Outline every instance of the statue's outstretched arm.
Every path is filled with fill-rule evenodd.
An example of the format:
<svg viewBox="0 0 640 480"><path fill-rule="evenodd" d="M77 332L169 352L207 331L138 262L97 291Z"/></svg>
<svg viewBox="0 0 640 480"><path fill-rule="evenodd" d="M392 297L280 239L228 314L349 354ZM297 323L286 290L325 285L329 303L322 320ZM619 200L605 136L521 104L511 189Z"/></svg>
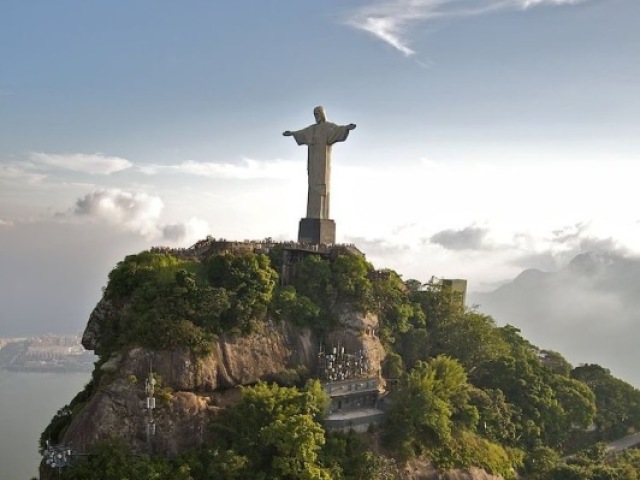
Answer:
<svg viewBox="0 0 640 480"><path fill-rule="evenodd" d="M296 141L298 145L309 145L312 140L313 136L313 129L309 127L301 130L293 131L288 130L284 132L283 131L283 135L288 137L293 136Z"/></svg>

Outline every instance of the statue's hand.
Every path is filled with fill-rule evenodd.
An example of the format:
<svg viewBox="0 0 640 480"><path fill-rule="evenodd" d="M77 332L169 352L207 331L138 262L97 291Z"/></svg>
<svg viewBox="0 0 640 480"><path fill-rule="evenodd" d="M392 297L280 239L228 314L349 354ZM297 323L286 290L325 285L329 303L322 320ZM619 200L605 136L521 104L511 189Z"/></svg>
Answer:
<svg viewBox="0 0 640 480"><path fill-rule="evenodd" d="M356 128L356 124L349 124L348 126L347 124L347 129L350 130L354 130Z"/></svg>
<svg viewBox="0 0 640 480"><path fill-rule="evenodd" d="M292 136L292 132L290 131L285 131L284 133L283 131L283 136Z"/></svg>

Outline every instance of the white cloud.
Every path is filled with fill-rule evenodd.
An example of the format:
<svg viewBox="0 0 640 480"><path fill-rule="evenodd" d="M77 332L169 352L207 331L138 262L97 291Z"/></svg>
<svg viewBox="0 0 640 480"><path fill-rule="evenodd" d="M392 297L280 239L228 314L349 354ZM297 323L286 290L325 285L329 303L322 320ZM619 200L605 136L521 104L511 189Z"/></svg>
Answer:
<svg viewBox="0 0 640 480"><path fill-rule="evenodd" d="M528 269L532 268L547 271L553 271L568 263L572 258L587 252L596 255L611 256L609 255L623 256L632 255L632 250L610 237L603 237L592 231L592 226L583 222L552 230L548 235L541 235L537 238L527 233L521 233L514 235L513 249L515 254L510 261L514 265L520 268ZM502 245L501 248L507 248L509 245Z"/></svg>
<svg viewBox="0 0 640 480"><path fill-rule="evenodd" d="M468 162L389 162L388 166L373 168L335 163L332 187L332 212L339 225L348 225L349 236L369 238L387 238L391 235L405 243L432 236L442 230L461 230L470 225L491 228L491 234L488 238L494 248L514 243L514 233L531 233L536 246L550 244L549 231L580 222L588 224L589 236L599 238L614 237L624 245L637 250L637 240L640 230L633 204L628 202L628 192L633 190L640 171L640 165L632 162L554 162L552 170L549 163L527 165L516 158L509 162L474 163ZM415 226L394 234L391 229L404 224ZM338 228L338 234L348 229Z"/></svg>
<svg viewBox="0 0 640 480"><path fill-rule="evenodd" d="M109 156L98 153L96 154L68 154L64 155L44 153L33 153L31 156L32 160L42 164L58 168L79 172L91 174L107 175L128 169L133 165L130 161L119 157Z"/></svg>
<svg viewBox="0 0 640 480"><path fill-rule="evenodd" d="M96 190L77 199L72 214L77 217L84 218L114 226L124 231L131 232L145 236L149 240L160 240L172 243L190 244L205 237L210 233L209 224L205 220L195 217L183 222L170 223L162 224L161 215L164 209L164 201L159 197L142 192L133 192L116 189Z"/></svg>
<svg viewBox="0 0 640 480"><path fill-rule="evenodd" d="M8 227L13 226L13 222L9 221L7 221L0 219L0 227Z"/></svg>
<svg viewBox="0 0 640 480"><path fill-rule="evenodd" d="M244 158L240 164L205 162L186 161L176 165L148 165L140 167L140 171L146 174L153 175L165 172L175 172L217 179L235 179L244 180L267 179L280 179L291 178L295 171L299 169L299 162L285 161L281 160L269 161L260 161Z"/></svg>
<svg viewBox="0 0 640 480"><path fill-rule="evenodd" d="M115 189L97 190L84 196L76 201L74 212L76 215L104 221L112 225L147 236L153 236L158 234L157 222L164 207L163 201L158 197L140 192L129 192Z"/></svg>
<svg viewBox="0 0 640 480"><path fill-rule="evenodd" d="M473 226L469 226L459 230L448 229L438 232L430 237L431 243L437 244L448 250L486 250L491 248L491 245L486 242L486 238L488 233L488 229Z"/></svg>
<svg viewBox="0 0 640 480"><path fill-rule="evenodd" d="M558 6L582 3L587 0L382 0L358 9L347 19L346 23L356 28L367 32L391 46L406 56L410 56L416 53L409 45L408 36L412 27L420 23L436 18L477 15L495 11L510 9L525 9L543 5Z"/></svg>
<svg viewBox="0 0 640 480"><path fill-rule="evenodd" d="M370 33L387 43L405 55L408 56L415 54L415 51L409 47L401 37L406 23L415 19L395 17L367 17L350 23L355 27L361 29Z"/></svg>
<svg viewBox="0 0 640 480"><path fill-rule="evenodd" d="M584 2L586 0L520 0L519 4L520 3L523 8L527 8L540 5L572 5Z"/></svg>
<svg viewBox="0 0 640 480"><path fill-rule="evenodd" d="M209 226L207 222L201 219L195 217L183 223L169 224L162 226L162 238L171 242L183 242L191 244L198 240L206 237L210 232Z"/></svg>
<svg viewBox="0 0 640 480"><path fill-rule="evenodd" d="M39 183L45 179L46 175L34 172L29 167L7 164L0 164L0 182L5 182L13 184L17 182L23 182L31 185Z"/></svg>

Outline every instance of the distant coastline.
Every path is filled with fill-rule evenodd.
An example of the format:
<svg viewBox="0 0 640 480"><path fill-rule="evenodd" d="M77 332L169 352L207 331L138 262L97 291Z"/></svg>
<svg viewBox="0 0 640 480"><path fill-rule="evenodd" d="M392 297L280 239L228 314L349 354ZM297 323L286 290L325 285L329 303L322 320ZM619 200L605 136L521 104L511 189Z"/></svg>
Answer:
<svg viewBox="0 0 640 480"><path fill-rule="evenodd" d="M31 366L13 366L5 367L4 370L11 371L29 373L29 372L46 373L70 373L91 372L93 368L93 363L85 365L85 364L63 366L53 365Z"/></svg>
<svg viewBox="0 0 640 480"><path fill-rule="evenodd" d="M27 338L0 338L0 369L23 372L53 372L57 373L74 372L90 372L96 359L92 352L85 350L80 343L81 339L79 335L61 335L48 334L40 336Z"/></svg>

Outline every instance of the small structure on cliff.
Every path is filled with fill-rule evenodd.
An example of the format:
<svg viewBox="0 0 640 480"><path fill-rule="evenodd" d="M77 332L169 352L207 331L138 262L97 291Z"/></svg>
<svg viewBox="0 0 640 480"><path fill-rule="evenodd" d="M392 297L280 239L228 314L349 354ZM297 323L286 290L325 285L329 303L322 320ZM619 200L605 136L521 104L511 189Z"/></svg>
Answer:
<svg viewBox="0 0 640 480"><path fill-rule="evenodd" d="M451 306L463 309L466 303L467 280L463 279L442 279L441 284L442 291L448 294Z"/></svg>
<svg viewBox="0 0 640 480"><path fill-rule="evenodd" d="M369 360L364 349L354 353L345 352L345 347L333 347L327 352L321 347L318 356L318 376L322 383L324 391L330 400L327 414L324 419L324 425L329 430L366 432L371 426L380 424L384 419L386 413L379 408L382 401L378 376L372 375Z"/></svg>
<svg viewBox="0 0 640 480"><path fill-rule="evenodd" d="M153 412L156 407L155 388L157 382L153 374L151 362L150 360L148 377L145 382L145 389L146 399L145 406L148 416L146 427L146 435L147 443L151 446L151 441L156 433L156 424L154 419Z"/></svg>

